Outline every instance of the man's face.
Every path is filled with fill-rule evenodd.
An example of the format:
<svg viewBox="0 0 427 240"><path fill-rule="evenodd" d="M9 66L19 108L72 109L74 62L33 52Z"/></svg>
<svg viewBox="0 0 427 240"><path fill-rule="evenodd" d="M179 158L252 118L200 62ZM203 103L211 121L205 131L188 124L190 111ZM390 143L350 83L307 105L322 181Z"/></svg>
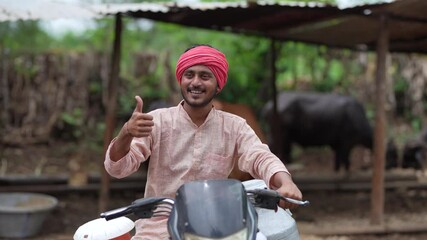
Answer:
<svg viewBox="0 0 427 240"><path fill-rule="evenodd" d="M184 99L187 104L192 107L203 107L210 103L215 96L218 92L217 81L214 75L209 68L203 65L195 65L185 70L182 77L181 85L181 92Z"/></svg>

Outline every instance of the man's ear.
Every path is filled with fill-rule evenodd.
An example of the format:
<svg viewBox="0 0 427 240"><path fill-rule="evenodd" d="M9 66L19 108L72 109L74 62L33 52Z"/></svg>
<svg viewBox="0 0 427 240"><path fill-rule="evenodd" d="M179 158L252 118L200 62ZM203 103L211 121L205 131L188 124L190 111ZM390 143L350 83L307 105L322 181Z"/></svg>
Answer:
<svg viewBox="0 0 427 240"><path fill-rule="evenodd" d="M216 92L216 94L219 94L221 90L220 89L217 85Z"/></svg>

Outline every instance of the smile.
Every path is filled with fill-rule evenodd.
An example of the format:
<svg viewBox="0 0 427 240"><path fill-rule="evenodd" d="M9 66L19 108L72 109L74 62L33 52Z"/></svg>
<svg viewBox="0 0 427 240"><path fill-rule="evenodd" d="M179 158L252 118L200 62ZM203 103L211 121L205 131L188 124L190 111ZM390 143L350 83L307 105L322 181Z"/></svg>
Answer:
<svg viewBox="0 0 427 240"><path fill-rule="evenodd" d="M201 94L204 92L200 90L189 90L190 93L195 94Z"/></svg>

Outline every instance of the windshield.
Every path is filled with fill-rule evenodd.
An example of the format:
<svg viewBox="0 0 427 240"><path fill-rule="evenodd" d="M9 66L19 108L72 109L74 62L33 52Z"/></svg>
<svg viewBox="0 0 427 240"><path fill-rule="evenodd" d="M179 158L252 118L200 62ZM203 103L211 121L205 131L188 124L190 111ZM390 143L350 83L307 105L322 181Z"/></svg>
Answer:
<svg viewBox="0 0 427 240"><path fill-rule="evenodd" d="M245 229L243 229L238 232L232 235L222 238L212 238L202 237L190 234L184 234L184 239L187 240L246 240L247 238L248 231Z"/></svg>
<svg viewBox="0 0 427 240"><path fill-rule="evenodd" d="M246 228L248 213L247 199L243 186L240 181L227 179L228 180L217 180L197 181L184 184L177 192L173 214L171 222L177 224L177 230L181 236L189 234L195 236L203 237L208 239L213 238L220 239L237 233Z"/></svg>

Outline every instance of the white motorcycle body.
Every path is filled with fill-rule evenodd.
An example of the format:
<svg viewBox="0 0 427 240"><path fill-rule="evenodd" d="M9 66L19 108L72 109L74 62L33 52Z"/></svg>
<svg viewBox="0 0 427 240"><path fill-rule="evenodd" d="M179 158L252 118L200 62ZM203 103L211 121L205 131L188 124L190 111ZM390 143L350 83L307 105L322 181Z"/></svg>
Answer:
<svg viewBox="0 0 427 240"><path fill-rule="evenodd" d="M124 216L130 213L134 212L137 200L130 206L110 211L104 217L90 221L79 227L74 235L74 240L97 240L120 239L118 237L125 235L129 235L129 240L130 238L129 232L134 228L134 223ZM254 232L257 227L259 231L256 235L256 240L299 240L300 238L296 223L290 211L279 208L275 210L268 209L255 206L255 210L252 210L257 217L257 221L258 225L254 225ZM243 184L245 191L260 189L266 189L266 186L263 180L250 180L243 182ZM142 199L137 205L138 210L148 205L153 206L163 199ZM171 234L172 239L177 239L176 236L175 237ZM225 212L224 212L219 215L224 217ZM204 208L209 207L204 204ZM219 213L214 211L210 213ZM214 238L218 240L223 238ZM235 215L227 215L231 217ZM171 214L173 219L174 214ZM185 238L179 238L178 239L187 239ZM167 202L172 201L168 199ZM236 222L232 221L231 224ZM225 224L224 227L229 225ZM277 206L275 203L273 206Z"/></svg>
<svg viewBox="0 0 427 240"><path fill-rule="evenodd" d="M299 240L300 238L295 219L292 217L292 213L287 209L285 210L279 207L277 211L261 208L255 207L258 214L258 227L261 233L265 236L267 240ZM255 179L253 180L244 181L243 184L246 190L251 190L263 188L268 188L263 180Z"/></svg>

